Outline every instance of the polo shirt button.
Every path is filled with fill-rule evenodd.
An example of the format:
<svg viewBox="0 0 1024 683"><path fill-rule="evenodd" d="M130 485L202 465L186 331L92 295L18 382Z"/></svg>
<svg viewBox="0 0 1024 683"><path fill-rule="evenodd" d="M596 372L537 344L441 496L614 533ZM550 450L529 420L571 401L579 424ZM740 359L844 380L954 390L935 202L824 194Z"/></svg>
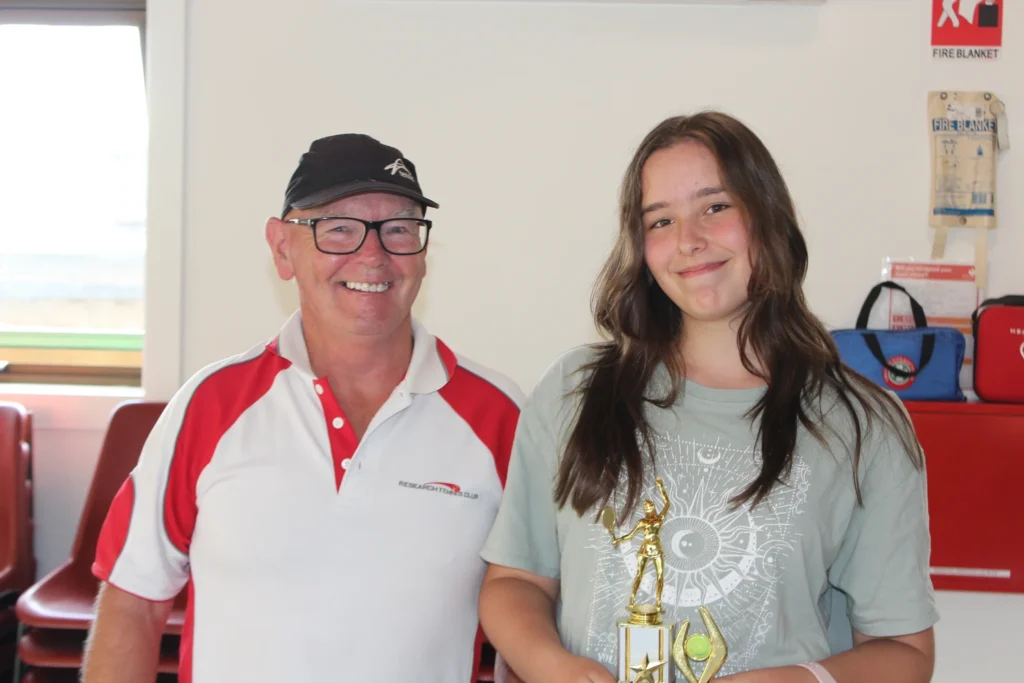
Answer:
<svg viewBox="0 0 1024 683"><path fill-rule="evenodd" d="M315 390L318 395L322 395L324 391L323 387L321 384L317 383L316 385L315 383Z"/></svg>
<svg viewBox="0 0 1024 683"><path fill-rule="evenodd" d="M332 422L332 426L337 429L341 429L344 424L344 420L340 417L335 417Z"/></svg>
<svg viewBox="0 0 1024 683"><path fill-rule="evenodd" d="M348 469L351 462L351 458L345 458L341 463L341 465L342 469L346 470Z"/></svg>

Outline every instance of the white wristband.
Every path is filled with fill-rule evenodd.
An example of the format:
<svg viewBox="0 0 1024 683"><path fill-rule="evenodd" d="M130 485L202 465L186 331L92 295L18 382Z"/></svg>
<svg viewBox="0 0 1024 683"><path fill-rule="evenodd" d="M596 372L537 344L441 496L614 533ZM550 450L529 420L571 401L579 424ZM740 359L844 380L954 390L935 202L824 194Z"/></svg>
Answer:
<svg viewBox="0 0 1024 683"><path fill-rule="evenodd" d="M828 671L824 666L816 662L808 662L797 665L810 671L815 677L819 683L837 683L833 676Z"/></svg>

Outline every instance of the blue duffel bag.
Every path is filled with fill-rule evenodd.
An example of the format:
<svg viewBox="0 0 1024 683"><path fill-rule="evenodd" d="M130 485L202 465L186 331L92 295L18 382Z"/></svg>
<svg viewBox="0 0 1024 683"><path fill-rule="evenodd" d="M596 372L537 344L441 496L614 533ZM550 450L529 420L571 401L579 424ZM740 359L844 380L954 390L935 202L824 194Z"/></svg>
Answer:
<svg viewBox="0 0 1024 683"><path fill-rule="evenodd" d="M840 329L831 332L844 363L860 374L879 385L892 391L905 401L964 401L965 397L960 387L959 377L965 354L966 340L963 334L954 328L942 327L928 327L925 314L919 303L900 284L885 280L871 289L863 304L854 329ZM910 301L915 328L896 330L867 330L869 314L883 288L895 289L906 294Z"/></svg>

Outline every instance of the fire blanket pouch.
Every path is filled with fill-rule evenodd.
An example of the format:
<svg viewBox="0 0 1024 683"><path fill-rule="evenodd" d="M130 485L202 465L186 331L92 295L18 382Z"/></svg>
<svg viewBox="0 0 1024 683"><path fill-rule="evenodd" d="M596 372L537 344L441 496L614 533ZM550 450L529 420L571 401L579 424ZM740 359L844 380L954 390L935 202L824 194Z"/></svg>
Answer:
<svg viewBox="0 0 1024 683"><path fill-rule="evenodd" d="M930 148L931 166L929 224L936 230L931 257L940 260L945 254L948 228L974 228L976 280L984 287L987 275L988 230L997 227L996 173L999 153L1009 148L1006 110L1002 101L990 92L935 91L928 95L928 112L930 123Z"/></svg>

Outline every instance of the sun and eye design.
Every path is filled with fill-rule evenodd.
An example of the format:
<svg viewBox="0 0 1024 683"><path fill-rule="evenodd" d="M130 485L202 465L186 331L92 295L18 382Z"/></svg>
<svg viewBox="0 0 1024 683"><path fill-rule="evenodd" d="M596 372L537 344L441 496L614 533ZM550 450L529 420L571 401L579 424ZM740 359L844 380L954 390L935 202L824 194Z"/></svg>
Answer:
<svg viewBox="0 0 1024 683"><path fill-rule="evenodd" d="M805 506L810 471L802 461L796 460L786 485L777 487L757 508L733 504L730 499L745 488L760 469L760 454L750 448L738 448L717 438L686 439L662 435L655 439L658 474L662 475L670 505L659 535L664 554L664 586L662 597L664 608L676 618L695 617L699 606L709 606L721 628L731 630L735 647L734 666L755 653L766 636L786 558L794 552L798 539L795 520ZM600 558L591 623L601 623L601 613L621 613L622 594L627 594L637 566L636 552L640 542L637 538L613 548L605 536L596 543ZM654 601L655 573L649 571L642 581L638 599L641 603ZM652 485L643 497L652 500L660 510L664 500ZM631 528L640 512L620 521L623 528ZM605 640L594 633L595 643Z"/></svg>

